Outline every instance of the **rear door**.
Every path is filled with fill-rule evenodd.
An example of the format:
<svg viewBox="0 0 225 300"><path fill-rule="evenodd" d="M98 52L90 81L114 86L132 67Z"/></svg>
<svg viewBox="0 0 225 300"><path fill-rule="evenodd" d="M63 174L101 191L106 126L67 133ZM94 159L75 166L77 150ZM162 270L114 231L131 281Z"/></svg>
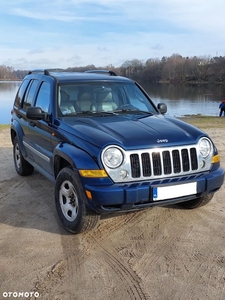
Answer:
<svg viewBox="0 0 225 300"><path fill-rule="evenodd" d="M36 164L44 170L51 174L53 174L51 159L52 161L52 136L51 115L49 110L50 108L50 100L52 96L51 86L50 82L42 81L38 89L34 102L33 106L40 107L43 113L46 113L48 116L48 120L40 120L36 121L32 120L27 120L28 125L27 128L25 143L25 147L27 148L27 153L29 153L29 158L33 160Z"/></svg>

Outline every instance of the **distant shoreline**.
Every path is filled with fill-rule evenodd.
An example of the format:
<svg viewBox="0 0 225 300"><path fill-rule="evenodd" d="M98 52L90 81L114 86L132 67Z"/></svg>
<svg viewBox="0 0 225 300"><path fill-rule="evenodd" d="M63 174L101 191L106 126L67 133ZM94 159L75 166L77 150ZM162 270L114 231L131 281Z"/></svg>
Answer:
<svg viewBox="0 0 225 300"><path fill-rule="evenodd" d="M196 115L186 115L182 117L174 117L176 118L184 121L188 123L203 129L206 128L224 128L225 124L225 117L212 116ZM10 128L10 124L9 123L7 124L0 124L0 130ZM216 118L216 123L215 121Z"/></svg>
<svg viewBox="0 0 225 300"><path fill-rule="evenodd" d="M21 79L0 79L0 82L12 82L16 81L17 82L18 81L19 82L23 80Z"/></svg>

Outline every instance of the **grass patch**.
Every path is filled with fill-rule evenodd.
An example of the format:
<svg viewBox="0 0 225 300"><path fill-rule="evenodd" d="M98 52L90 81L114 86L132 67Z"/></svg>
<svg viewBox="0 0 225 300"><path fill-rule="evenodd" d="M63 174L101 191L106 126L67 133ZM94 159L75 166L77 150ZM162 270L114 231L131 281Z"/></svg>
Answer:
<svg viewBox="0 0 225 300"><path fill-rule="evenodd" d="M8 124L0 124L0 129L6 129L10 128L10 125Z"/></svg>
<svg viewBox="0 0 225 300"><path fill-rule="evenodd" d="M178 119L180 119L186 122L195 126L203 129L206 128L224 128L225 126L225 117L211 116L193 115L187 115L185 116Z"/></svg>

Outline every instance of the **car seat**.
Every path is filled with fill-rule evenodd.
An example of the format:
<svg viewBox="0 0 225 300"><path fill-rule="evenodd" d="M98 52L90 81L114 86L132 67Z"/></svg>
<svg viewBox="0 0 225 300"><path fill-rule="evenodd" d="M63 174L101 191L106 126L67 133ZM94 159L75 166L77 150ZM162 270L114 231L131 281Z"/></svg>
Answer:
<svg viewBox="0 0 225 300"><path fill-rule="evenodd" d="M117 107L116 103L114 102L113 101L112 92L110 91L100 91L102 92L98 92L96 96L97 111L112 111L116 109Z"/></svg>
<svg viewBox="0 0 225 300"><path fill-rule="evenodd" d="M60 90L59 105L61 111L63 115L70 113L75 112L75 108L72 102L71 100L70 102L70 97L64 90Z"/></svg>
<svg viewBox="0 0 225 300"><path fill-rule="evenodd" d="M95 109L95 108L92 96L91 95L89 92L79 92L77 98L76 105L78 109L78 110L83 111L94 111Z"/></svg>

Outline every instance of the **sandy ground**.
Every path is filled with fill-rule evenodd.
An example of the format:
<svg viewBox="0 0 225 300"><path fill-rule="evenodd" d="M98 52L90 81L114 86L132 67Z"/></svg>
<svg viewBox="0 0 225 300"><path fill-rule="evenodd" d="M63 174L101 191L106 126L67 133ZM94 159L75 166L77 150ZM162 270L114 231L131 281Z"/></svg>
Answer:
<svg viewBox="0 0 225 300"><path fill-rule="evenodd" d="M12 147L9 136L9 129L0 129L0 156L1 160L0 183L0 299L16 299L76 300L99 299L129 300L134 299L173 300L180 299L184 300L197 299L224 300L225 296L225 192L224 185L208 205L195 210L183 210L176 207L154 208L143 211L101 220L99 224L93 231L80 235L71 235L63 229L57 215L54 203L54 189L53 184L36 172L30 177L20 177L14 170L12 151ZM213 128L204 124L204 129L213 139L220 152L222 166L225 167L225 149L224 128L217 128L214 123Z"/></svg>

